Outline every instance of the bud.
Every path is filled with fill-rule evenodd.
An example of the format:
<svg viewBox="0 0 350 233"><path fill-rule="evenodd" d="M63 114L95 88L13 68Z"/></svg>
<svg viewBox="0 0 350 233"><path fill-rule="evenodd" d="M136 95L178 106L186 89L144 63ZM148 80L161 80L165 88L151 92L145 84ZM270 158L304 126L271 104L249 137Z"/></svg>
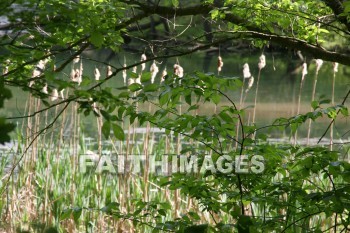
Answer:
<svg viewBox="0 0 350 233"><path fill-rule="evenodd" d="M98 81L99 80L101 75L100 76L100 72L98 68L95 68L94 72L95 80Z"/></svg>
<svg viewBox="0 0 350 233"><path fill-rule="evenodd" d="M337 73L338 72L338 68L339 64L336 62L334 62L333 65L333 69L334 73Z"/></svg>
<svg viewBox="0 0 350 233"><path fill-rule="evenodd" d="M124 68L127 66L124 62L123 68L124 67L123 71L122 72L122 76L124 81L124 85L126 85L127 73L126 69Z"/></svg>
<svg viewBox="0 0 350 233"><path fill-rule="evenodd" d="M151 83L154 83L154 80L156 76L159 71L159 69L154 61L150 68L151 76Z"/></svg>
<svg viewBox="0 0 350 233"><path fill-rule="evenodd" d="M53 89L51 95L50 99L52 102L57 100L59 95L58 92L58 90L57 89Z"/></svg>
<svg viewBox="0 0 350 233"><path fill-rule="evenodd" d="M249 79L248 84L248 86L245 92L247 93L251 88L253 86L254 82L254 78L252 75Z"/></svg>
<svg viewBox="0 0 350 233"><path fill-rule="evenodd" d="M165 78L165 77L167 74L167 69L166 68L162 71L161 82L163 82Z"/></svg>
<svg viewBox="0 0 350 233"><path fill-rule="evenodd" d="M73 60L73 64L75 64L79 62L80 58L79 54L78 56L76 56Z"/></svg>
<svg viewBox="0 0 350 233"><path fill-rule="evenodd" d="M253 75L251 75L248 63L245 63L243 66L243 77L245 78L249 78Z"/></svg>
<svg viewBox="0 0 350 233"><path fill-rule="evenodd" d="M141 62L145 62L143 61L147 60L147 58L145 54L142 54L141 57ZM143 63L141 65L141 70L144 71L146 66L146 65L147 64Z"/></svg>
<svg viewBox="0 0 350 233"><path fill-rule="evenodd" d="M4 75L8 73L9 69L10 60L8 58L5 62L5 66L2 73Z"/></svg>
<svg viewBox="0 0 350 233"><path fill-rule="evenodd" d="M64 90L63 88L60 92L60 97L63 101L64 99Z"/></svg>
<svg viewBox="0 0 350 233"><path fill-rule="evenodd" d="M111 76L113 74L111 66L108 65L107 68L107 77Z"/></svg>
<svg viewBox="0 0 350 233"><path fill-rule="evenodd" d="M174 66L174 74L181 78L182 78L184 74L184 70L183 69L180 65L176 64Z"/></svg>
<svg viewBox="0 0 350 233"><path fill-rule="evenodd" d="M42 90L42 91L44 94L48 94L48 90L47 87L48 87L46 83L45 85Z"/></svg>
<svg viewBox="0 0 350 233"><path fill-rule="evenodd" d="M315 60L316 64L316 72L320 72L319 71L323 63L323 60L321 59L317 59Z"/></svg>
<svg viewBox="0 0 350 233"><path fill-rule="evenodd" d="M79 86L82 81L82 77L80 73L80 69L75 69L74 75L72 81L78 83Z"/></svg>
<svg viewBox="0 0 350 233"><path fill-rule="evenodd" d="M304 62L303 65L302 76L302 80L304 80L305 75L309 74L308 73L307 68L307 63Z"/></svg>
<svg viewBox="0 0 350 233"><path fill-rule="evenodd" d="M259 58L258 68L261 70L262 69L266 66L266 58L264 54L262 54Z"/></svg>
<svg viewBox="0 0 350 233"><path fill-rule="evenodd" d="M221 72L222 68L224 64L221 57L222 56L218 56L218 62L217 66L218 72Z"/></svg>

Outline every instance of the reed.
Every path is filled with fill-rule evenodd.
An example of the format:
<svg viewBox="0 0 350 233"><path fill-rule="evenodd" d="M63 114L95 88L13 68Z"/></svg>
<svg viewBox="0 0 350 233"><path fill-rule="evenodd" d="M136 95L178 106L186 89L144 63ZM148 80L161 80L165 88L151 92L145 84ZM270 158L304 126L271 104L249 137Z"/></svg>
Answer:
<svg viewBox="0 0 350 233"><path fill-rule="evenodd" d="M336 74L338 71L338 63L333 63L333 71L332 88L332 96L331 103L333 107L335 104L334 95L335 97L335 86ZM334 126L334 121L331 122L330 133L330 149L332 152L333 148L333 142Z"/></svg>
<svg viewBox="0 0 350 233"><path fill-rule="evenodd" d="M240 99L240 109L243 109L244 107L244 99L245 101L244 95L245 83L245 79L248 79L252 77L249 66L248 62L243 65L243 78L241 90ZM235 147L236 151L238 147L238 142L237 142L239 138L240 130L240 126L239 122L237 122L236 127L236 140ZM255 78L251 79L249 80L255 80L253 79ZM247 90L246 93L248 92ZM242 134L241 136L243 136Z"/></svg>
<svg viewBox="0 0 350 233"><path fill-rule="evenodd" d="M304 83L305 78L308 73L307 67L307 63L305 61L302 66L302 74L300 83L299 88L298 98L297 111L297 115L301 114L300 113L301 100L302 94L302 90ZM296 130L294 134L294 145L298 144L297 143L297 137L298 131Z"/></svg>
<svg viewBox="0 0 350 233"><path fill-rule="evenodd" d="M219 55L217 59L217 74L220 75L220 73L222 70L224 64L223 61L222 57L220 56L220 52ZM217 112L217 104L214 104L214 114L218 113Z"/></svg>
<svg viewBox="0 0 350 233"><path fill-rule="evenodd" d="M179 217L180 205L180 193L178 189L174 190L174 215L175 217ZM183 78L184 74L184 70L182 66L180 66L178 60L176 65L175 63L174 66L174 73L177 77L179 85L181 85L181 79ZM180 155L181 147L181 135L179 134L176 139L176 144L175 149L176 147L175 153L178 155ZM180 101L178 112L178 114L182 115L182 107L181 100L182 102L182 98L180 95L179 103Z"/></svg>
<svg viewBox="0 0 350 233"><path fill-rule="evenodd" d="M255 93L254 104L252 120L252 124L255 124L256 113L257 103L258 91L260 78L261 74L261 70L266 67L266 58L264 54L263 54L259 57L258 70L259 68L258 75L256 85ZM255 138L255 134L254 132L254 136Z"/></svg>
<svg viewBox="0 0 350 233"><path fill-rule="evenodd" d="M319 59L317 59L315 60L316 64L316 70L314 78L313 87L312 92L311 101L312 103L315 99L316 90L317 82L319 71L323 63L323 60ZM309 145L310 141L311 132L312 120L310 119L308 124L307 139L307 145ZM313 111L313 108L311 108L311 111Z"/></svg>

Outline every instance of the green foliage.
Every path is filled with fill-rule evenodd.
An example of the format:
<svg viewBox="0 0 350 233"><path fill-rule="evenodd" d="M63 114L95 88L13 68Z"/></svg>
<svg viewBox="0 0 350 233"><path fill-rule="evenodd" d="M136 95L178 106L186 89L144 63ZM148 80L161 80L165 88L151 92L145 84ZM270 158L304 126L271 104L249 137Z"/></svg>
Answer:
<svg viewBox="0 0 350 233"><path fill-rule="evenodd" d="M7 123L5 118L4 117L0 117L0 132L1 130L0 139L0 144L11 141L10 140L10 138L9 133L14 130L15 126L15 125L11 123ZM4 102L6 99L10 99L12 96L10 90L5 87L3 79L0 79L0 109L3 108L4 104Z"/></svg>

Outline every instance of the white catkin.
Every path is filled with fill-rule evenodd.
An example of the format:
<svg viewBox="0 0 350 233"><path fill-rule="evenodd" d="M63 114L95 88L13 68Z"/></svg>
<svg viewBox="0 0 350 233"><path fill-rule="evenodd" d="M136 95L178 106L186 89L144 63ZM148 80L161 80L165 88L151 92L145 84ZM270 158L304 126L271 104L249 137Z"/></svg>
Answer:
<svg viewBox="0 0 350 233"><path fill-rule="evenodd" d="M147 58L145 54L142 54L141 57L141 62L145 62L143 61L147 60ZM146 65L147 64L143 63L141 65L141 70L144 71L146 66Z"/></svg>
<svg viewBox="0 0 350 233"><path fill-rule="evenodd" d="M183 69L180 65L176 64L174 66L174 74L181 78L182 78L184 74L184 70Z"/></svg>
<svg viewBox="0 0 350 233"><path fill-rule="evenodd" d="M249 64L247 63L246 62L243 66L243 77L246 78L250 78L252 76L250 72Z"/></svg>
<svg viewBox="0 0 350 233"><path fill-rule="evenodd" d="M34 69L32 73L32 78L35 78L40 76L45 69L45 67L49 59L43 59L45 60L40 60ZM30 81L29 86L30 88L34 83L34 81Z"/></svg>
<svg viewBox="0 0 350 233"><path fill-rule="evenodd" d="M64 99L64 90L66 89L62 89L60 92L60 97L63 101Z"/></svg>
<svg viewBox="0 0 350 233"><path fill-rule="evenodd" d="M261 69L263 69L266 65L266 58L264 54L262 54L259 58L258 68Z"/></svg>
<svg viewBox="0 0 350 233"><path fill-rule="evenodd" d="M37 68L41 70L42 72L44 70L46 65L48 61L48 59L44 59L46 60L40 60L38 64L37 63Z"/></svg>
<svg viewBox="0 0 350 233"><path fill-rule="evenodd" d="M94 112L99 113L96 102L93 102L91 105L92 108ZM91 102L94 100L90 97L89 100Z"/></svg>
<svg viewBox="0 0 350 233"><path fill-rule="evenodd" d="M139 74L135 81L136 83L141 84L141 74Z"/></svg>
<svg viewBox="0 0 350 233"><path fill-rule="evenodd" d="M70 79L74 82L76 81L74 80L75 78L75 71L73 68L70 73Z"/></svg>
<svg viewBox="0 0 350 233"><path fill-rule="evenodd" d="M80 60L80 56L79 55L77 56L73 59L73 64L75 64L79 62Z"/></svg>
<svg viewBox="0 0 350 233"><path fill-rule="evenodd" d="M53 89L51 93L51 95L50 99L52 102L57 100L59 96L58 91L57 89Z"/></svg>
<svg viewBox="0 0 350 233"><path fill-rule="evenodd" d="M165 79L166 74L167 76L167 69L166 68L162 71L161 82L162 83Z"/></svg>
<svg viewBox="0 0 350 233"><path fill-rule="evenodd" d="M46 83L42 90L42 93L47 94L48 94L48 88L47 90L48 85Z"/></svg>
<svg viewBox="0 0 350 233"><path fill-rule="evenodd" d="M333 64L333 70L335 74L336 72L337 74L338 70L339 63L335 62Z"/></svg>
<svg viewBox="0 0 350 233"><path fill-rule="evenodd" d="M222 68L224 64L221 57L222 56L218 56L218 62L217 66L218 72L221 72Z"/></svg>
<svg viewBox="0 0 350 233"><path fill-rule="evenodd" d="M100 72L98 68L95 68L94 73L95 79L96 81L100 80L100 75L101 77Z"/></svg>
<svg viewBox="0 0 350 233"><path fill-rule="evenodd" d="M323 61L322 59L317 59L315 60L316 64L316 72L319 72L320 68L322 67Z"/></svg>
<svg viewBox="0 0 350 233"><path fill-rule="evenodd" d="M159 69L155 62L154 61L150 68L151 76L151 82L153 85L156 76L159 71Z"/></svg>
<svg viewBox="0 0 350 233"><path fill-rule="evenodd" d="M2 73L4 75L8 73L9 71L9 67L7 66L5 66Z"/></svg>
<svg viewBox="0 0 350 233"><path fill-rule="evenodd" d="M75 72L75 82L79 83L78 84L79 86L82 81L82 78L81 69L76 69Z"/></svg>
<svg viewBox="0 0 350 233"><path fill-rule="evenodd" d="M78 83L79 86L82 81L82 78L80 73L80 69L76 68L78 69L75 69L75 71L72 71L71 74L71 78L73 82ZM72 77L73 74L73 79Z"/></svg>
<svg viewBox="0 0 350 233"><path fill-rule="evenodd" d="M247 93L251 88L253 86L254 82L254 78L252 75L249 79L248 84L248 86L245 92Z"/></svg>
<svg viewBox="0 0 350 233"><path fill-rule="evenodd" d="M134 83L134 79L129 77L128 81L128 85L130 85Z"/></svg>
<svg viewBox="0 0 350 233"><path fill-rule="evenodd" d="M83 65L82 60L80 60L80 64L79 71L80 78L82 81L83 69Z"/></svg>
<svg viewBox="0 0 350 233"><path fill-rule="evenodd" d="M112 69L112 67L108 65L107 68L107 77L111 76L113 74Z"/></svg>
<svg viewBox="0 0 350 233"><path fill-rule="evenodd" d="M308 73L307 68L307 63L304 62L303 65L302 75L302 79L303 81L305 77Z"/></svg>
<svg viewBox="0 0 350 233"><path fill-rule="evenodd" d="M8 59L5 61L5 66L2 72L3 75L7 74L9 71L9 65L11 61Z"/></svg>
<svg viewBox="0 0 350 233"><path fill-rule="evenodd" d="M124 81L124 85L126 85L127 73L126 69L125 68L127 65L125 64L122 66L124 67L123 71L122 72L122 76Z"/></svg>
<svg viewBox="0 0 350 233"><path fill-rule="evenodd" d="M134 84L136 80L132 77L129 77L128 82L129 85L133 84L133 82ZM136 74L137 72L137 68L135 65L132 70L132 72Z"/></svg>
<svg viewBox="0 0 350 233"><path fill-rule="evenodd" d="M32 78L39 77L41 73L42 72L36 69L34 70L33 70L32 74Z"/></svg>

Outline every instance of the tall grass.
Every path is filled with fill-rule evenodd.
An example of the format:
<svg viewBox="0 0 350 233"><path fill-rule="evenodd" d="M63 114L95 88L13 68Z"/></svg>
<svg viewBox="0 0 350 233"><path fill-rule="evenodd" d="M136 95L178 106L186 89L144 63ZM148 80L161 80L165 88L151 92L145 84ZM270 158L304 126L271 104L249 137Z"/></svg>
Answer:
<svg viewBox="0 0 350 233"><path fill-rule="evenodd" d="M302 95L302 91L304 83L305 78L308 73L307 68L307 64L305 61L302 66L302 75L299 88L298 98L297 109L297 114L295 115L299 115L300 113L301 99ZM298 144L297 143L297 136L298 132L296 129L296 132L294 134L294 145Z"/></svg>
<svg viewBox="0 0 350 233"><path fill-rule="evenodd" d="M177 190L170 190L159 185L159 177L150 174L149 155L180 154L184 142L188 143L193 146L199 146L191 139L185 139L173 134L165 135L157 135L151 125L147 123L145 131L138 133L135 128L125 121L123 125L127 135L125 141L117 142L113 136L103 141L102 136L102 117L97 117L96 122L92 127L97 127L97 134L93 142L88 142L83 127L81 116L77 111L78 105L72 104L71 108L63 109L57 106L53 109L38 115L34 118L29 118L24 123L23 131L17 130L18 153L13 154L10 150L1 158L0 171L6 173L8 168L18 159L27 146L31 148L25 156L25 160L21 161L18 168L11 177L6 191L0 201L0 210L3 215L3 223L0 227L11 233L18 228L18 232L33 231L43 231L53 227L57 230L67 232L153 232L150 227L136 226L132 218L122 217L118 219L107 215L101 209L110 203L118 202L120 211L125 214L137 211L138 205L138 200L165 202L173 206L173 210L168 212L163 221L172 220L180 217L189 210L196 211L199 215L202 222L213 224L220 220L234 222L232 217L222 214L210 216L209 212L203 210L196 200L186 197ZM121 154L127 162L127 156L141 154L146 155L145 166L140 174L135 174L128 172L122 174L96 173L96 167L91 166L85 173L79 168L79 160L83 154L95 155L93 162L97 165L102 154L107 154L113 158ZM257 204L249 204L249 214L256 216L263 216L264 220L276 218L281 214L287 215L289 209L283 208L277 214L269 210L270 206ZM39 110L43 107L39 100L30 94L26 107L27 115ZM42 126L46 126L60 114L59 120L45 134L41 135L31 144L36 132L40 130ZM78 68L71 67L74 74L71 79L79 85L83 71L82 62ZM317 219L311 217L308 221L310 225L325 224L324 230L329 224L323 215ZM179 81L184 75L183 68L177 63L174 67ZM245 96L254 83L251 75L244 75L244 79L249 78L248 86L245 90ZM329 187L325 180L315 175L315 180L310 181ZM146 109L151 113L155 110L149 105L137 107ZM152 223L154 219L150 216L145 216L144 221ZM94 111L99 112L100 106L92 102ZM290 197L288 193L281 196L281 201L285 201ZM301 95L302 83L307 73L303 73L299 94ZM281 182L284 177L276 177L273 182ZM243 108L245 98L241 94L241 108ZM183 113L181 104L178 108L178 114ZM163 70L161 81L167 75ZM129 83L133 83L134 79L129 77ZM334 91L335 71L334 70L333 86ZM126 71L123 75L126 84ZM66 90L66 99L70 90ZM155 135L159 139L154 143ZM151 72L158 70L153 67ZM221 201L227 200L223 196ZM255 99L258 93L256 88Z"/></svg>
<svg viewBox="0 0 350 233"><path fill-rule="evenodd" d="M260 78L261 74L261 70L266 67L266 58L264 54L263 54L259 57L258 68L258 75L256 85L255 93L254 104L252 120L252 124L255 124L256 112L257 105L258 91ZM254 135L255 137L255 134Z"/></svg>
<svg viewBox="0 0 350 233"><path fill-rule="evenodd" d="M314 79L312 92L311 101L312 103L315 99L316 89L318 77L319 71L323 63L323 60L319 59L317 59L315 60L316 64L316 70ZM311 132L312 120L310 119L308 124L307 139L307 144L308 146L310 142ZM311 110L312 111L313 111L312 107Z"/></svg>
<svg viewBox="0 0 350 233"><path fill-rule="evenodd" d="M332 96L331 103L333 107L335 103L334 97L335 95L335 86L336 74L338 71L338 63L333 63L333 71L332 88ZM333 142L334 126L334 122L332 121L330 129L330 150L333 150Z"/></svg>

